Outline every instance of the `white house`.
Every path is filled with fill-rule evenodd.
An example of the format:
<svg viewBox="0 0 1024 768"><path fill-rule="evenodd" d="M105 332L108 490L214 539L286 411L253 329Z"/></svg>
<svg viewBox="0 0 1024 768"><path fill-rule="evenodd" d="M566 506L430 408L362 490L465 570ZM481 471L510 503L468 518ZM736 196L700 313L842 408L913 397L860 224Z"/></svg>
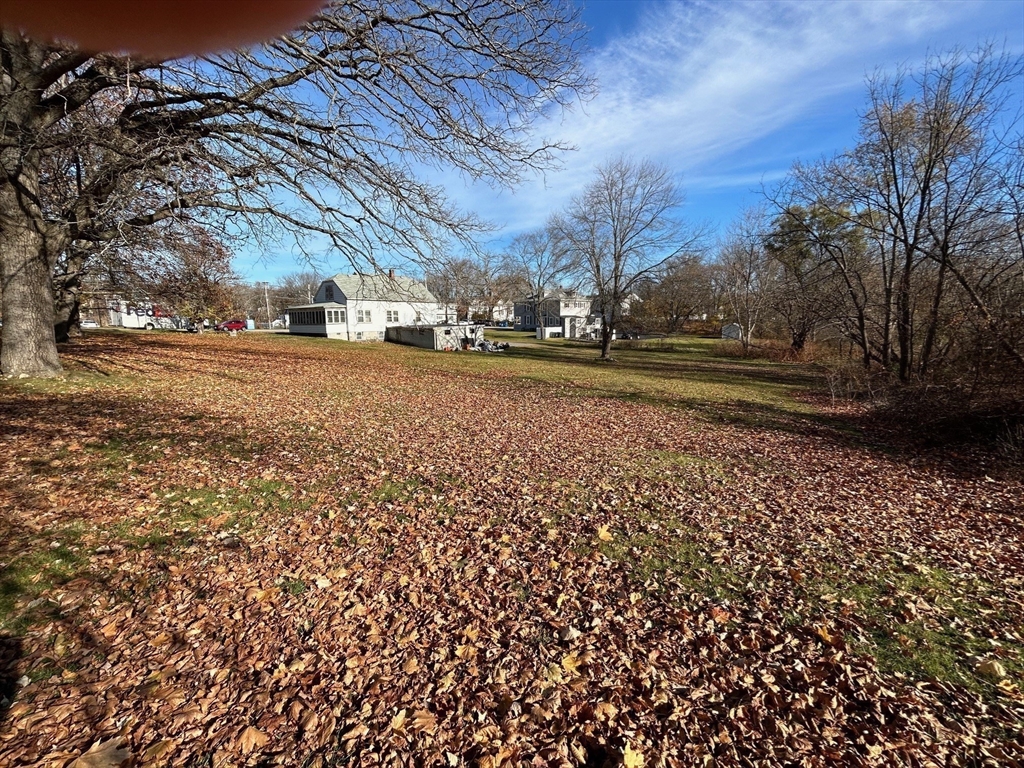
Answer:
<svg viewBox="0 0 1024 768"><path fill-rule="evenodd" d="M322 336L353 341L384 340L387 328L395 326L434 325L437 321L439 303L424 284L407 277L396 276L393 270L385 274L338 274L321 282L312 304L291 307L287 310L290 334Z"/></svg>
<svg viewBox="0 0 1024 768"><path fill-rule="evenodd" d="M516 330L525 330L536 329L538 338L545 339L555 337L574 338L587 337L600 329L600 318L594 315L592 299L577 292L560 289L550 293L540 300L535 296L516 302L514 306L514 326Z"/></svg>

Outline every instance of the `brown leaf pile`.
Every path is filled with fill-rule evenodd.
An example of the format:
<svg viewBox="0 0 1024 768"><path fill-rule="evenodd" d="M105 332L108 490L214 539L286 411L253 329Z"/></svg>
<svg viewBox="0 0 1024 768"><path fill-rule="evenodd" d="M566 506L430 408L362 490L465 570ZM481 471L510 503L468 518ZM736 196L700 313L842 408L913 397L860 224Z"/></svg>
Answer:
<svg viewBox="0 0 1024 768"><path fill-rule="evenodd" d="M885 453L820 425L791 431L717 423L687 410L591 396L519 379L507 365L490 373L421 365L425 352L280 339L97 335L67 353L73 367L113 374L109 379L81 378L39 392L0 388L0 501L5 568L71 534L81 562L73 577L42 592L8 675L22 680L0 727L0 765L67 765L100 752L141 765L667 765L1009 765L1024 757L1019 651L1024 620L1024 486L938 459ZM900 649L902 627L923 627L906 647L935 652L939 638L958 637L971 683L911 674L872 658L873 641Z"/></svg>

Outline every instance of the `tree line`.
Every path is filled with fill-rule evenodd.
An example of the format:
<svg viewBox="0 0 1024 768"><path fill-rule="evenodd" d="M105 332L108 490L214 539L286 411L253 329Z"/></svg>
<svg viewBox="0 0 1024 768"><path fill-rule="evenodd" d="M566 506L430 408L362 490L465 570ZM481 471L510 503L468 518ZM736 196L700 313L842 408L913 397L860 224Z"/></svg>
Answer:
<svg viewBox="0 0 1024 768"><path fill-rule="evenodd" d="M701 230L679 224L680 192L663 167L619 158L600 167L593 182L539 233L532 233L512 248L513 256L532 253L532 284L539 292L549 280L575 274L595 295L607 330L620 325L672 333L695 321L737 324L740 347L749 352L765 341L784 341L793 356L807 358L812 342L819 357L845 372L850 387L871 386L871 381L956 397L965 406L1024 408L1024 146L1022 135L1024 58L985 47L929 57L922 66L872 76L855 146L827 158L795 165L782 183L764 191L762 203L743 213L714 243Z"/></svg>
<svg viewBox="0 0 1024 768"><path fill-rule="evenodd" d="M811 338L845 347L848 357L865 373L876 372L899 384L943 389L977 400L1008 398L1020 406L1024 379L1024 149L1022 134L1022 58L984 47L972 52L958 51L929 58L922 67L872 77L856 145L829 158L795 165L785 182L767 193L765 206L732 229L720 254L722 289L747 345L758 329L783 335L797 351Z"/></svg>

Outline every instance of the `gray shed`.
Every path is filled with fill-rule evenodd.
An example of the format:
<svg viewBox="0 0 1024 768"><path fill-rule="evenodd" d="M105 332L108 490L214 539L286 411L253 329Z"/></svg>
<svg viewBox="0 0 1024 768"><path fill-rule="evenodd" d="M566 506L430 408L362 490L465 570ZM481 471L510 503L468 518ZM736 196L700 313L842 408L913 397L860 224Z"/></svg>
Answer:
<svg viewBox="0 0 1024 768"><path fill-rule="evenodd" d="M445 325L399 326L387 327L386 341L440 351L462 349L467 340L472 346L483 340L483 326L468 324L449 324Z"/></svg>

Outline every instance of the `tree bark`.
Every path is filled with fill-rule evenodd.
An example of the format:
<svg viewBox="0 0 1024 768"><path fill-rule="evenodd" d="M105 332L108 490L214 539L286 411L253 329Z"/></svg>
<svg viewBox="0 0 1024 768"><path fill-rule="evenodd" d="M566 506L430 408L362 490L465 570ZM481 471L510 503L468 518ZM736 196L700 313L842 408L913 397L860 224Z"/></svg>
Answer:
<svg viewBox="0 0 1024 768"><path fill-rule="evenodd" d="M68 343L74 338L81 337L80 322L80 298L77 286L64 286L62 290L55 290L55 304L54 335L57 343Z"/></svg>
<svg viewBox="0 0 1024 768"><path fill-rule="evenodd" d="M601 360L607 360L611 359L611 347L614 328L609 326L607 323L602 323L601 336L602 345L601 352Z"/></svg>
<svg viewBox="0 0 1024 768"><path fill-rule="evenodd" d="M931 362L932 352L938 328L941 310L947 261L949 261L944 253L940 263L931 309L929 313L929 320L925 338L920 355L919 375L922 380L926 378Z"/></svg>
<svg viewBox="0 0 1024 768"><path fill-rule="evenodd" d="M32 168L30 157L26 160L13 180L0 183L0 284L2 288L2 305L3 323L0 352L0 370L6 375L37 377L54 377L62 374L54 333L54 305L52 287L53 254L58 250L38 208L39 167Z"/></svg>
<svg viewBox="0 0 1024 768"><path fill-rule="evenodd" d="M912 334L911 285L912 258L908 255L905 260L897 294L897 311L898 317L897 334L899 346L899 377L901 382L909 382L910 378L912 362Z"/></svg>
<svg viewBox="0 0 1024 768"><path fill-rule="evenodd" d="M74 337L81 337L80 321L81 281L86 259L86 251L72 247L67 255L67 261L62 267L57 269L58 274L53 278L53 289L55 306L54 333L57 343L67 343Z"/></svg>

